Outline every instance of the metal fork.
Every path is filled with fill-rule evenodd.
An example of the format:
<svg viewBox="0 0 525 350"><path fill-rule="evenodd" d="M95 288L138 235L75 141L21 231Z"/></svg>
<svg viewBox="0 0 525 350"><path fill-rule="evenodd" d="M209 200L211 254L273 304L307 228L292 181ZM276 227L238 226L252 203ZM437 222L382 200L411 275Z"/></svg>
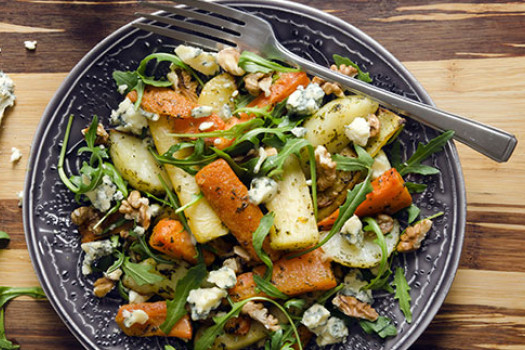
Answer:
<svg viewBox="0 0 525 350"><path fill-rule="evenodd" d="M269 58L276 59L299 66L308 73L330 81L339 83L351 92L367 96L390 109L440 131L455 130L454 138L475 150L498 162L508 161L518 141L514 135L476 121L461 117L428 105L417 102L355 79L343 75L301 57L289 51L278 41L270 24L257 16L213 2L198 0L169 0L186 6L186 7L141 1L144 5L176 15L175 17L168 17L158 14L136 13L137 16L156 21L148 23L134 22L135 27L189 43L203 48L216 51L225 47L235 47L241 50L248 50ZM160 23L166 24L171 27L157 25Z"/></svg>

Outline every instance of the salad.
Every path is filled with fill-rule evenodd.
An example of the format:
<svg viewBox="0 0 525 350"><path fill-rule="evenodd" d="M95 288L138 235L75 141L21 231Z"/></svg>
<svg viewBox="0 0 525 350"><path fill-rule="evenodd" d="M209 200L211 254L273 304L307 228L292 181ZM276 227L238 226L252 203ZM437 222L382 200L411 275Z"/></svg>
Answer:
<svg viewBox="0 0 525 350"><path fill-rule="evenodd" d="M407 322L412 322L409 287L402 267L397 266L395 256L417 250L441 212L423 219L411 196L426 189L424 184L404 182L407 174L434 175L440 170L421 163L430 155L441 150L454 133L446 132L418 148L409 159L402 160L396 138L403 129L404 119L367 98L347 93L340 86L253 53L226 49L215 53L180 44L173 53L152 53L143 59L135 71L115 71L112 76L123 99L104 126L96 115L83 131L86 143L76 152L82 163L78 174L67 174L64 165L74 115L70 117L57 168L62 181L81 205L71 213L72 222L78 226L83 256L81 272L94 278L93 293L98 298L121 295L122 304L114 318L124 335L176 337L192 343L195 349L239 349L254 345L270 349L304 349L311 340L321 346L343 342L349 334L348 325L358 323L364 331L383 338L397 335L394 321L374 310L374 298L379 291L395 294ZM349 59L334 54L332 70L371 83L371 78Z"/></svg>

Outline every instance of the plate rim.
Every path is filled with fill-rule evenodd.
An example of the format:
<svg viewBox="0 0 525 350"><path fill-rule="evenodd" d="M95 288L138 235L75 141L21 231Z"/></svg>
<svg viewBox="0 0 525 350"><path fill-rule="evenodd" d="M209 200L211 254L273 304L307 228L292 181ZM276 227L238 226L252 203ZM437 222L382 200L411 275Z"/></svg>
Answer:
<svg viewBox="0 0 525 350"><path fill-rule="evenodd" d="M27 167L28 171L25 178L23 201L23 220L25 237L33 268L46 295L51 296L48 300L62 321L79 342L87 349L101 350L91 339L87 339L80 326L72 321L62 304L57 302L58 297L50 285L48 278L41 268L43 262L37 252L37 245L35 239L33 198L30 194L35 186L36 170L34 166L41 156L41 149L35 149L34 145L40 145L49 130L49 126L46 122L55 115L54 111L63 103L71 88L82 75L83 71L88 69L107 48L113 42L141 31L131 25L144 20L139 18L122 26L103 39L84 55L78 63L72 69L56 91L44 111L31 143L32 150ZM418 319L419 324L410 332L401 337L391 349L406 350L416 341L429 325L441 307L451 287L457 273L464 240L466 224L466 192L465 181L458 153L455 145L451 139L444 148L451 155L448 160L454 172L453 192L454 202L458 203L451 227L457 228L456 247L451 246L452 254L448 254L445 264L448 273L443 273L433 294L433 299L431 304L421 310L426 312ZM216 2L232 5L238 7L258 5L270 9L281 8L298 11L306 15L323 19L324 23L343 33L349 33L360 41L360 44L369 48L383 58L414 91L423 103L434 105L430 95L403 64L391 53L377 41L358 28L334 15L304 4L282 0L219 0Z"/></svg>

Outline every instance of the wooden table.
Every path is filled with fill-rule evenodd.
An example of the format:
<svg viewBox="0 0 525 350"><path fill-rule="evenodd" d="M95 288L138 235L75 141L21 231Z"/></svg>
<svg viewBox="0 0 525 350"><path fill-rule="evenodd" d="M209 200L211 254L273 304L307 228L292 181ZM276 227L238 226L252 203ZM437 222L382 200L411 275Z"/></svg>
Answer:
<svg viewBox="0 0 525 350"><path fill-rule="evenodd" d="M300 0L350 22L374 37L403 62L428 91L439 107L515 133L520 142L509 163L498 164L461 145L458 146L466 182L468 209L465 243L459 269L452 289L438 315L412 349L525 349L525 255L522 250L525 234L525 2L457 1L420 1ZM10 75L16 84L17 106L8 110L0 129L0 229L8 232L12 238L9 248L0 251L0 286L34 286L38 285L27 251L17 193L23 189L31 141L44 108L73 65L101 39L132 19L137 6L134 0L0 0L0 68ZM22 349L81 349L80 345L64 326L47 301L38 301L22 298L9 303L6 313L6 326L8 338L20 344ZM9 162L11 147L18 147L23 152L23 159L15 166ZM37 51L29 52L24 47L24 40L38 40Z"/></svg>

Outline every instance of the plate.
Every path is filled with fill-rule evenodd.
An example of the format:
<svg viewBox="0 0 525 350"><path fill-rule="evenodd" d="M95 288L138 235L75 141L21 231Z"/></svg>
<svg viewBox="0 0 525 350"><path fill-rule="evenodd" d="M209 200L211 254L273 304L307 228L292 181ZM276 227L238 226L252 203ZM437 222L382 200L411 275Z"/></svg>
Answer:
<svg viewBox="0 0 525 350"><path fill-rule="evenodd" d="M27 243L35 270L51 303L63 321L86 349L162 349L165 344L175 344L179 340L159 338L131 338L122 334L113 320L121 300L117 298L98 299L92 295L93 278L86 278L80 274L81 254L78 232L69 219L70 212L77 206L73 196L60 181L56 166L69 115L76 115L69 143L71 149L82 140L80 132L96 114L107 126L111 110L117 107L122 97L117 91L111 76L113 70L134 70L142 58L155 51L172 51L176 41L141 31L126 25L101 42L76 65L48 105L34 138L25 189L23 214ZM466 212L464 180L455 146L450 141L442 152L433 156L429 163L441 169L441 174L425 179L414 178L408 179L428 183L427 191L415 197L424 217L442 210L446 214L435 221L434 229L417 252L402 256L396 263L405 267L408 282L411 288L413 323L407 324L392 296L379 296L374 305L380 313L395 320L399 336L385 340L364 334L356 325L346 343L333 347L348 349L407 349L426 328L440 307L452 283L458 264L464 233ZM413 99L432 104L428 94L400 62L370 37L344 21L313 8L287 1L259 0L247 2L225 2L261 17L272 23L279 41L294 52L328 67L333 53L349 57L371 74L375 85ZM434 131L408 119L405 129L400 136L405 156L414 152L418 142L425 142L437 135ZM77 171L80 166L78 159L71 155L65 163L67 173Z"/></svg>

